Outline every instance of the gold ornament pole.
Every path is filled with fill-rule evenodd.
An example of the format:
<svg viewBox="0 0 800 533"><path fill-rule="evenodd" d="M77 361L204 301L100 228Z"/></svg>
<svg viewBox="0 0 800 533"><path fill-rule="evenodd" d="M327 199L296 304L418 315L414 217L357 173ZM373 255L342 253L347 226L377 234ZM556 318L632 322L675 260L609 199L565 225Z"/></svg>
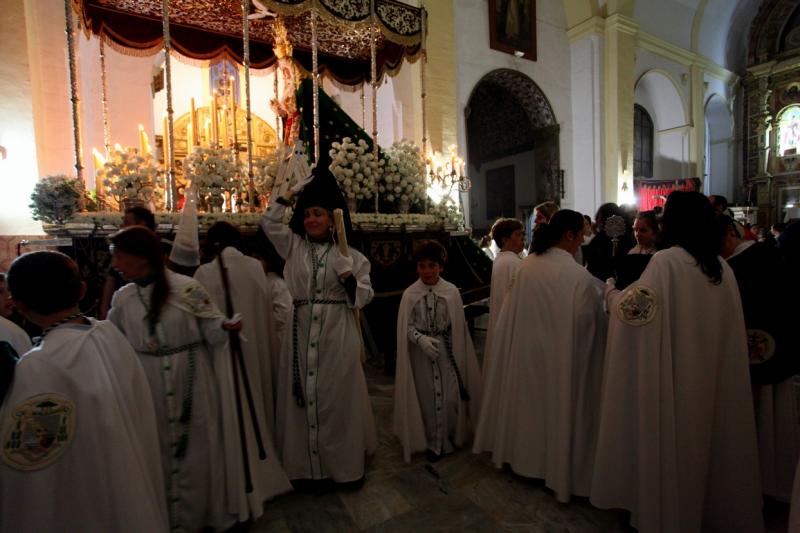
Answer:
<svg viewBox="0 0 800 533"><path fill-rule="evenodd" d="M312 8L311 13L312 45L312 71L313 93L313 124L314 146L314 164L318 164L320 151L319 144L319 84L318 61L318 47L317 24L317 12L315 8Z"/></svg>
<svg viewBox="0 0 800 533"><path fill-rule="evenodd" d="M361 115L362 121L361 123L362 129L366 129L366 120L365 97L365 93L364 82L361 85L361 92L360 96L361 106Z"/></svg>
<svg viewBox="0 0 800 533"><path fill-rule="evenodd" d="M243 53L245 80L246 123L247 149L247 170L248 174L249 202L251 210L255 210L255 189L253 171L253 154L252 131L251 98L250 71L250 61L249 22L250 0L243 0ZM234 118L236 111L234 97ZM238 142L237 144L237 159L238 157ZM235 117L234 119L234 129L235 127Z"/></svg>
<svg viewBox="0 0 800 533"><path fill-rule="evenodd" d="M375 20L375 0L372 0L371 5L370 43L371 61L372 110L372 128L373 156L376 162L378 159L378 139L377 116L377 91L378 87L377 76L377 26ZM379 197L378 180L375 180L374 197L374 205L375 213L379 213Z"/></svg>
<svg viewBox="0 0 800 533"><path fill-rule="evenodd" d="M280 59L279 57L276 61L274 69L274 99L276 103L280 103L279 96L279 76L280 70L279 65ZM274 108L276 123L275 131L277 139L282 140L284 136L281 130L281 119L280 115L277 110Z"/></svg>
<svg viewBox="0 0 800 533"><path fill-rule="evenodd" d="M421 91L422 137L422 155L428 161L427 144L427 125L426 102L426 73L427 53L426 48L427 26L427 12L422 5L421 10L422 24L420 74ZM429 204L427 188L429 187L427 167L424 178L425 184L425 213L429 212Z"/></svg>
<svg viewBox="0 0 800 533"><path fill-rule="evenodd" d="M175 179L174 148L174 129L172 97L171 58L170 59L171 45L169 27L169 0L162 0L162 27L164 44L165 64L165 83L166 89L167 111L168 137L164 142L169 144L164 154L169 154L166 183L166 199L165 203L167 211L174 211L175 207L175 199L177 195Z"/></svg>
<svg viewBox="0 0 800 533"><path fill-rule="evenodd" d="M77 65L75 50L73 16L71 5L72 0L64 0L66 24L65 30L67 38L69 75L70 79L70 98L72 106L73 132L74 150L76 177L83 183L83 168L81 134L80 109L80 100L78 94Z"/></svg>
<svg viewBox="0 0 800 533"><path fill-rule="evenodd" d="M104 155L107 160L111 150L111 138L109 118L108 99L106 57L104 36L99 36L100 42L99 54L101 74L101 97L104 145ZM98 209L102 210L105 203L105 192L103 188L102 180L99 181L95 180L95 188L97 199ZM95 172L101 169L96 168Z"/></svg>

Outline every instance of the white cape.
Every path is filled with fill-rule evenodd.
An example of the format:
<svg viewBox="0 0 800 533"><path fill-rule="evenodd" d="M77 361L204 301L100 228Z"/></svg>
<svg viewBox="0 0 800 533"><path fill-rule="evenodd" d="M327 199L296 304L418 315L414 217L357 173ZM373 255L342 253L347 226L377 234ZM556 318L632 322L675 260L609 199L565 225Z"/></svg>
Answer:
<svg viewBox="0 0 800 533"><path fill-rule="evenodd" d="M523 476L544 479L559 501L567 502L572 494L586 496L590 488L602 373L606 320L602 305L602 285L582 267L564 250L554 248L541 255L530 255L523 261L500 315L489 351L492 355L486 376L484 404L477 430L474 452L491 451L493 460L498 467L507 462L515 472Z"/></svg>
<svg viewBox="0 0 800 533"><path fill-rule="evenodd" d="M214 360L215 373L226 385L220 390L228 392L221 395L223 431L226 450L234 450L234 454L227 454L232 462L227 465L226 476L230 481L227 485L232 492L228 495L229 512L239 515L239 520L256 519L263 514L263 502L292 489L282 468L274 447L274 403L272 383L273 359L277 359L279 350L275 325L273 320L271 296L266 277L258 260L246 256L234 248L228 247L223 252L223 260L227 271L234 311L242 314L241 345L261 435L267 456L265 460L259 459L255 434L245 393L242 375L238 373L240 386L240 401L246 433L248 457L253 489L249 495L244 492L244 464L242 458L234 390L234 372L231 353ZM194 278L205 287L213 303L220 309L225 309L225 294L219 267L219 261L216 257L212 262L199 266Z"/></svg>
<svg viewBox="0 0 800 533"><path fill-rule="evenodd" d="M715 285L704 275L693 257L680 246L657 252L638 281L612 297L601 414L591 502L600 508L623 508L632 512L631 524L643 532L763 532L760 479L754 415L750 385L747 341L739 294L734 274L726 262L722 261L722 283Z"/></svg>
<svg viewBox="0 0 800 533"><path fill-rule="evenodd" d="M0 340L7 341L15 350L19 356L21 356L32 348L31 340L25 331L15 323L3 317L0 317Z"/></svg>
<svg viewBox="0 0 800 533"><path fill-rule="evenodd" d="M409 462L413 453L426 450L428 445L411 364L408 343L408 321L412 309L419 299L424 297L430 288L418 279L403 294L398 312L397 335L397 353L394 402L394 431L402 443L405 462ZM464 316L462 300L458 289L451 283L441 279L433 288L437 295L445 299L451 323L452 351L465 387L470 397L469 401L461 400L458 411L458 419L456 427L455 444L463 447L471 438L481 405L481 373Z"/></svg>
<svg viewBox="0 0 800 533"><path fill-rule="evenodd" d="M0 411L0 438L2 442L0 468L0 532L82 531L156 532L169 530L156 420L148 381L133 349L116 327L109 322L92 320L91 326L63 325L50 332L39 345L27 353L17 365L13 384ZM64 430L52 444L30 441L23 418L22 446L17 454L10 447L15 420L11 417L33 398L43 399L61 410ZM39 414L27 418L29 428L48 425L48 416L39 408Z"/></svg>
<svg viewBox="0 0 800 533"><path fill-rule="evenodd" d="M490 291L490 304L489 323L486 338L486 346L490 346L492 336L497 327L497 321L510 288L514 275L522 264L522 260L519 255L509 251L501 251L496 256L493 262ZM490 355L487 350L484 352L483 366L484 372L488 368Z"/></svg>

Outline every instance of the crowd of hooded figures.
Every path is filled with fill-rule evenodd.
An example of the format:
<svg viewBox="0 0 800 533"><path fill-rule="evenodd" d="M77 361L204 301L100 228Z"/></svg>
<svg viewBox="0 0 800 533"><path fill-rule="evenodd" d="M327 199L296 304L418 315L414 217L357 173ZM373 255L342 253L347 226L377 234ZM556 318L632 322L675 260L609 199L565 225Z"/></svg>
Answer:
<svg viewBox="0 0 800 533"><path fill-rule="evenodd" d="M722 199L680 191L670 194L662 213L627 213L608 203L592 218L547 202L536 207L531 228L512 218L495 222L490 311L482 367L476 356L459 289L445 279L448 253L436 240L419 243L412 256L419 279L403 292L398 313L393 426L406 463L424 456L431 462L465 447L520 475L543 480L559 502L586 496L595 507L629 510L631 525L643 532L763 532L763 496L790 501L800 446L794 375L800 373L790 328L800 322L787 294L800 268L800 223L784 227L777 243L753 241ZM270 512L268 501L292 490L360 489L366 479L368 459L378 447L363 365L358 313L373 298L368 258L346 244L351 227L344 199L329 171L319 170L272 201L262 217L261 228L285 264L281 280L274 259L243 255L238 229L221 221L207 232L207 263L200 265L196 226L167 252L146 209L128 210L123 229L110 237L112 268L99 303L99 319L84 317L78 306L87 289L76 262L59 252L32 252L16 258L0 285L0 455L0 531L222 531ZM10 302L38 334L33 340L10 319ZM334 209L343 209L340 224L334 224ZM800 516L789 524L800 531Z"/></svg>

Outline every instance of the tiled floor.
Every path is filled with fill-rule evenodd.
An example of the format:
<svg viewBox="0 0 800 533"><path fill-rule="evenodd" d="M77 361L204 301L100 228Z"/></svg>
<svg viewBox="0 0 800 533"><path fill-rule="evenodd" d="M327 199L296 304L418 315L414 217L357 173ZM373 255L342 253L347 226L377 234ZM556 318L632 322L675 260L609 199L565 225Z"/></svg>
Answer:
<svg viewBox="0 0 800 533"><path fill-rule="evenodd" d="M384 375L381 368L367 363L367 373L371 399L379 437L379 448L368 467L366 482L359 491L333 490L320 494L293 492L267 504L264 516L249 528L251 533L282 532L320 532L361 531L373 532L488 531L588 533L597 532L632 532L625 512L600 510L592 507L586 499L575 499L569 504L558 503L543 482L521 478L506 470L497 470L485 456L476 456L465 449L432 464L419 457L410 465L402 461L400 444L391 431L393 379ZM787 506L780 504L766 513L768 533L786 532ZM476 333L476 346L480 352L481 332Z"/></svg>

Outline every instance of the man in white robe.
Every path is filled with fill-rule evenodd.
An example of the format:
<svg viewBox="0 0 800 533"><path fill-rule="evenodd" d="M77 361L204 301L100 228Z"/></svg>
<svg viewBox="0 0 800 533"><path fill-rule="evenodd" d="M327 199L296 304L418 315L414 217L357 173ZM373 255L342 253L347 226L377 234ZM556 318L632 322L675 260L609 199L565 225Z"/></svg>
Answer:
<svg viewBox="0 0 800 533"><path fill-rule="evenodd" d="M279 346L273 320L269 290L266 283L266 277L258 260L244 255L232 245L238 241L238 230L229 224L220 221L209 229L208 239L224 247L221 253L228 280L233 312L242 314L241 349L259 427L260 437L266 452L266 459L260 459L257 447L257 440L244 385L244 379L238 366L235 373L231 365L237 364L229 354L225 373L231 376L238 375L240 386L240 407L245 425L248 448L248 460L254 492L238 497L240 520L256 519L262 515L264 501L291 490L291 486L281 467L274 445L274 405L272 383L272 360L277 358ZM206 288L213 303L220 309L226 309L226 297L220 269L220 258L216 257L212 262L199 266L194 278ZM229 416L229 420L223 420L227 446L238 450L239 442L237 419ZM236 455L239 465L237 477L241 478L245 470L240 456ZM236 414L235 403L224 412ZM234 485L241 487L241 480Z"/></svg>
<svg viewBox="0 0 800 533"><path fill-rule="evenodd" d="M0 530L5 532L82 531L158 532L169 530L155 415L148 381L131 346L113 324L82 318L76 304L85 287L79 280L77 268L67 257L55 252L36 252L20 257L10 268L9 279L18 309L31 320L46 329L40 344L28 352L16 366L14 381L0 412ZM72 303L60 310L44 309L43 301L62 302L71 299Z"/></svg>
<svg viewBox="0 0 800 533"><path fill-rule="evenodd" d="M747 339L736 280L729 266L722 261L721 283L714 284L684 247L675 246L655 254L639 280L620 293L615 291L608 297L610 318L600 424L591 499L600 508L623 508L632 512L631 525L643 532L762 532L759 462L748 366Z"/></svg>
<svg viewBox="0 0 800 533"><path fill-rule="evenodd" d="M524 250L524 226L518 219L499 219L492 227L492 238L500 249L493 262L490 290L490 312L486 340L486 346L491 345L491 336L496 327L497 320L510 287L513 276L521 264L522 260L520 255ZM484 352L483 369L488 369L488 352Z"/></svg>
<svg viewBox="0 0 800 533"><path fill-rule="evenodd" d="M563 210L555 214L547 228L539 233L533 249L544 246L523 261L499 317L490 350L493 355L486 373L484 401L476 434L473 452L491 451L494 464L499 467L506 463L520 476L543 479L559 501L568 502L571 495L587 496L590 488L602 373L606 320L602 305L602 285L574 260L574 252L583 242L583 216L573 211ZM557 231L561 234L551 239L544 233ZM572 218L572 230L561 223ZM554 246L543 245L549 239Z"/></svg>
<svg viewBox="0 0 800 533"><path fill-rule="evenodd" d="M479 411L481 398L481 375L464 315L462 299L457 288L436 274L435 279L421 277L404 292L398 313L397 336L397 353L394 410L394 432L402 442L404 459L409 463L412 453L428 450L436 457L453 452L456 446L461 447L467 444L472 435Z"/></svg>

